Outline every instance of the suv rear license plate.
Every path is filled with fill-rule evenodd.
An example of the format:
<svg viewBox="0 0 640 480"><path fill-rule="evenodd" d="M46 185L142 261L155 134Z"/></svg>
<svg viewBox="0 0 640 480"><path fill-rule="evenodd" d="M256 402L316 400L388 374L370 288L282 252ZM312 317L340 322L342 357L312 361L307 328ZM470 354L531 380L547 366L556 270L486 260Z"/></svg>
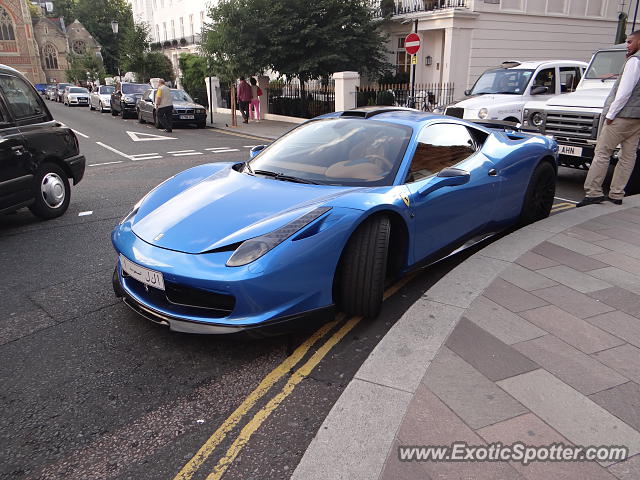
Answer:
<svg viewBox="0 0 640 480"><path fill-rule="evenodd" d="M162 273L141 266L131 261L122 255L120 255L120 261L123 271L135 279L146 285L165 291L164 281Z"/></svg>
<svg viewBox="0 0 640 480"><path fill-rule="evenodd" d="M582 156L582 149L583 148L574 146L566 145L559 145L559 153L561 154L573 156Z"/></svg>
<svg viewBox="0 0 640 480"><path fill-rule="evenodd" d="M185 120L191 120L195 119L194 115L180 115L180 119Z"/></svg>

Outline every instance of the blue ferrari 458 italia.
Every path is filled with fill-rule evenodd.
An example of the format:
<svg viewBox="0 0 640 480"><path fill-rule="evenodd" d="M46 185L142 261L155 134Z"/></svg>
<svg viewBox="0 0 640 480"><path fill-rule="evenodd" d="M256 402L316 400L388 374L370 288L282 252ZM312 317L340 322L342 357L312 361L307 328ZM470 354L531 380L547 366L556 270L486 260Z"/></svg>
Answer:
<svg viewBox="0 0 640 480"><path fill-rule="evenodd" d="M114 292L136 312L175 331L200 333L275 332L332 318L335 311L374 318L380 311L385 285L414 268L434 262L516 224L524 225L548 216L553 203L557 168L557 146L554 140L497 126L393 107L371 107L329 114L306 122L267 146L253 147L248 161L204 164L179 173L160 184L138 202L112 233L112 241L119 257L113 277Z"/></svg>

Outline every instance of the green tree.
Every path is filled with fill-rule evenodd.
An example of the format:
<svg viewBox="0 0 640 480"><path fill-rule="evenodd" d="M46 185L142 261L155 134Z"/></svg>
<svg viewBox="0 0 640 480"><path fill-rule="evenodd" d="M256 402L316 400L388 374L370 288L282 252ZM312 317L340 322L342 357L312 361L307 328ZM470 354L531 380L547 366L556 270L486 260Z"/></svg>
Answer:
<svg viewBox="0 0 640 480"><path fill-rule="evenodd" d="M29 9L30 15L33 19L40 17L42 17L42 9L38 6L33 4L28 0L24 0L27 5L28 9Z"/></svg>
<svg viewBox="0 0 640 480"><path fill-rule="evenodd" d="M121 51L120 44L123 40L124 35L134 28L133 14L130 4L125 0L75 0L75 4L72 10L74 17L80 21L88 31L102 46L102 53L107 71L113 73L117 72L119 52ZM119 32L117 36L112 32L111 23L114 19L119 25Z"/></svg>
<svg viewBox="0 0 640 480"><path fill-rule="evenodd" d="M103 64L99 57L91 53L86 53L83 55L70 54L68 58L69 60L69 67L66 71L67 81L74 83L85 83L88 81L95 81L104 77L105 72Z"/></svg>
<svg viewBox="0 0 640 480"><path fill-rule="evenodd" d="M180 54L179 63L180 69L182 73L181 82L183 87L192 97L197 98L201 101L206 101L207 96L206 89L204 82L205 77L210 76L208 66L207 58L198 55L187 53Z"/></svg>
<svg viewBox="0 0 640 480"><path fill-rule="evenodd" d="M131 71L135 73L138 79L142 79L147 77L146 53L149 48L150 43L149 26L145 23L135 23L132 28L125 31L122 36L122 41L120 47L120 56L119 54L120 67L123 72Z"/></svg>
<svg viewBox="0 0 640 480"><path fill-rule="evenodd" d="M74 11L76 3L76 0L55 0L54 5L54 9L52 13L48 16L56 17L60 17L64 19L65 25L68 25L72 23L76 17Z"/></svg>
<svg viewBox="0 0 640 480"><path fill-rule="evenodd" d="M148 76L142 81L147 81L151 78L162 78L168 81L175 82L175 75L172 64L170 59L160 52L146 52L145 57L146 71Z"/></svg>

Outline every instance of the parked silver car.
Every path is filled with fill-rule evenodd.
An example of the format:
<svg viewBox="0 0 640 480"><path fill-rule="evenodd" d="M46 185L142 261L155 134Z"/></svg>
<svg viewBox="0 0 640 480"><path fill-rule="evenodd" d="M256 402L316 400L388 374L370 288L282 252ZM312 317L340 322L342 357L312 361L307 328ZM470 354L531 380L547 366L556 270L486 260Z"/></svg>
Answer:
<svg viewBox="0 0 640 480"><path fill-rule="evenodd" d="M82 106L89 106L89 92L86 88L80 87L71 86L67 86L64 91L63 98L63 103L67 106L77 105Z"/></svg>
<svg viewBox="0 0 640 480"><path fill-rule="evenodd" d="M110 102L111 94L114 92L115 88L113 85L102 85L97 87L91 92L89 105L91 110L97 110L101 112L110 111Z"/></svg>

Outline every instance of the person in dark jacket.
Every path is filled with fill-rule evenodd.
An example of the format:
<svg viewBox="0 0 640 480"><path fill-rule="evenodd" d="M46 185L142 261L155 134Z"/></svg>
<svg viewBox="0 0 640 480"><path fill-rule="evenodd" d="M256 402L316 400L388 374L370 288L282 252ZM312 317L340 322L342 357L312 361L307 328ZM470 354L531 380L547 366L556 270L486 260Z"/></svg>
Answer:
<svg viewBox="0 0 640 480"><path fill-rule="evenodd" d="M249 115L249 104L251 100L252 96L252 92L251 87L246 81L244 76L240 76L240 81L237 87L237 94L239 105L240 110L243 118L243 123L248 123Z"/></svg>

